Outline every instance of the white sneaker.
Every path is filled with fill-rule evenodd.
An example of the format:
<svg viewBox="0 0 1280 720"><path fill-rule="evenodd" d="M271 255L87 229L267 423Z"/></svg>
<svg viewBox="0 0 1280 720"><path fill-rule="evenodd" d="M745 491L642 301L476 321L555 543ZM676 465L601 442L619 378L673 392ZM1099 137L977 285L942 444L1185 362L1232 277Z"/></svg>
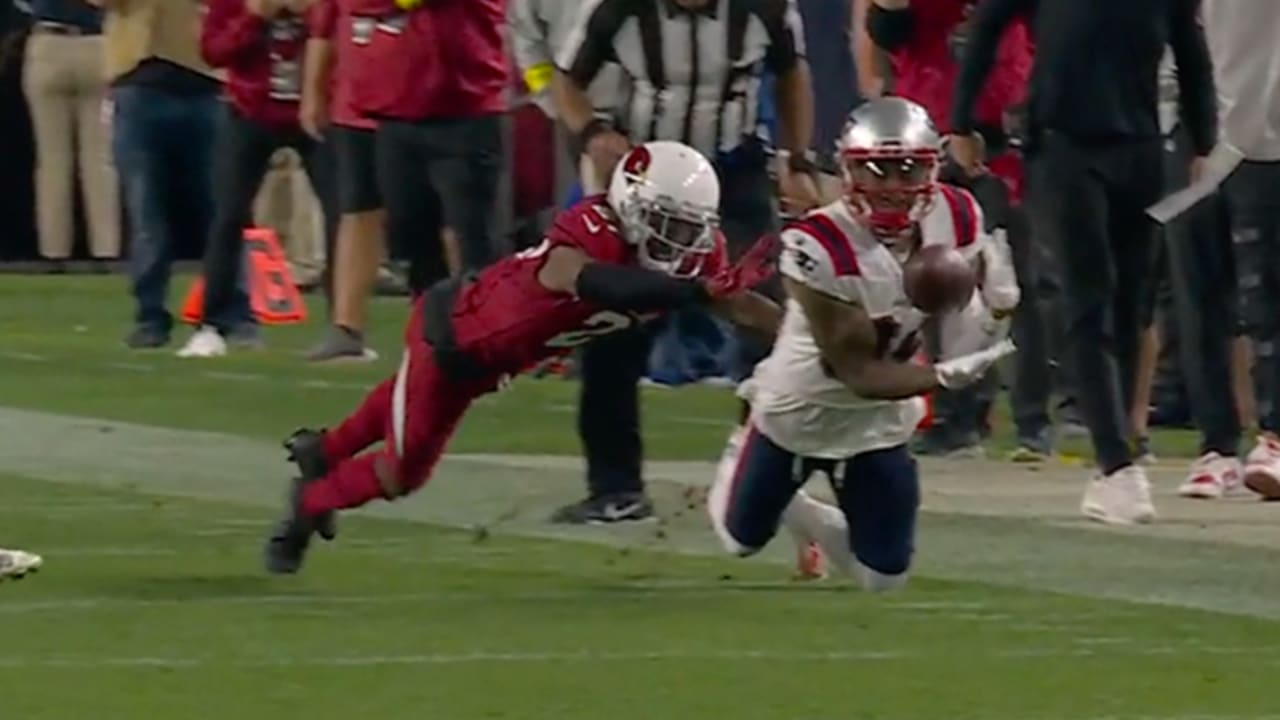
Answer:
<svg viewBox="0 0 1280 720"><path fill-rule="evenodd" d="M211 326L202 326L194 333L188 341L176 354L181 358L207 358L220 357L227 354L227 343L220 333Z"/></svg>
<svg viewBox="0 0 1280 720"><path fill-rule="evenodd" d="M1182 497L1198 499L1218 499L1241 486L1243 475L1242 465L1237 458L1223 456L1216 452L1209 452L1202 456L1192 464L1187 478L1177 491Z"/></svg>
<svg viewBox="0 0 1280 720"><path fill-rule="evenodd" d="M34 554L22 551L0 549L0 580L11 579L20 579L28 574L38 571L43 563L42 557Z"/></svg>
<svg viewBox="0 0 1280 720"><path fill-rule="evenodd" d="M1144 469L1138 465L1131 465L1104 476L1095 476L1086 487L1080 511L1088 518L1110 524L1149 523L1155 519L1155 512L1150 493L1150 486Z"/></svg>
<svg viewBox="0 0 1280 720"><path fill-rule="evenodd" d="M1260 436L1255 447L1247 456L1244 468L1244 485L1267 500L1280 500L1280 441Z"/></svg>

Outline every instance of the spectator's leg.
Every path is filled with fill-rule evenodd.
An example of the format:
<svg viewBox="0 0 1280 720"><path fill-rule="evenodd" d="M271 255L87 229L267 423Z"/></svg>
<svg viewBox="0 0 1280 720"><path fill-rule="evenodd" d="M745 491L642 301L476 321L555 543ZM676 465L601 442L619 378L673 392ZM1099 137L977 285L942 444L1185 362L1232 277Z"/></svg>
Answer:
<svg viewBox="0 0 1280 720"><path fill-rule="evenodd" d="M75 75L68 52L68 42L71 38L37 33L30 36L24 68L23 86L35 133L37 165L35 175L37 222L40 253L42 257L57 261L69 259L72 251L75 197L74 188L75 126Z"/></svg>
<svg viewBox="0 0 1280 720"><path fill-rule="evenodd" d="M113 152L122 183L122 190L130 227L130 271L132 291L136 301L135 326L125 341L132 348L153 348L168 344L173 319L165 308L172 252L168 208L173 199L168 191L172 179L164 145L158 140L165 130L165 109L168 98L164 93L143 87L125 86L114 90Z"/></svg>
<svg viewBox="0 0 1280 720"><path fill-rule="evenodd" d="M1257 407L1260 438L1247 459L1244 478L1250 488L1270 499L1280 499L1280 316L1275 307L1275 299L1280 293L1280 202L1274 189L1280 184L1280 162L1257 162L1245 161L1225 182L1224 191L1229 211L1238 282L1241 319L1254 349L1253 381Z"/></svg>
<svg viewBox="0 0 1280 720"><path fill-rule="evenodd" d="M642 438L641 433L638 383L645 371L649 355L651 328L641 327L600 337L583 348L580 360L581 385L579 403L578 428L587 464L588 499L562 507L552 517L552 521L573 524L645 519L652 515L652 506L644 495Z"/></svg>
<svg viewBox="0 0 1280 720"><path fill-rule="evenodd" d="M334 186L336 210L341 215L336 229L337 239L331 266L333 277L333 304L332 323L320 341L307 352L306 359L317 362L336 360L372 360L377 355L364 344L367 305L377 279L378 268L385 251L384 238L386 219L378 183L374 130L333 126L325 143L331 147L335 168Z"/></svg>
<svg viewBox="0 0 1280 720"><path fill-rule="evenodd" d="M443 205L444 224L456 234L462 271L478 271L497 258L496 219L499 185L504 157L502 149L502 115L488 115L480 117L432 123L427 140L432 184Z"/></svg>
<svg viewBox="0 0 1280 720"><path fill-rule="evenodd" d="M1046 138L1030 165L1033 181L1035 232L1051 244L1061 271L1068 355L1079 375L1080 387L1090 389L1077 397L1092 438L1097 461L1104 474L1110 474L1132 463L1131 450L1128 441L1128 416L1117 349L1117 323L1113 315L1116 304L1117 268L1107 220L1111 211L1102 181L1095 169L1092 154L1059 136ZM1125 385L1132 387L1132 376Z"/></svg>
<svg viewBox="0 0 1280 720"><path fill-rule="evenodd" d="M1019 349L1013 358L1015 376L1011 388L1010 399L1017 436L1018 448L1013 459L1035 460L1045 458L1052 450L1051 421L1049 414L1051 398L1051 366L1048 349L1048 324L1039 292L1041 261L1040 252L1031 235L1030 220L1024 207L1018 207L1011 212L1008 236L1022 301L1013 316L1011 334Z"/></svg>
<svg viewBox="0 0 1280 720"><path fill-rule="evenodd" d="M416 293L424 290L435 282L448 276L441 245L441 219L440 200L430 180L428 147L423 137L428 131L417 124L386 120L380 124L376 134L376 156L380 193L385 202L387 247L392 255L410 259L410 286Z"/></svg>
<svg viewBox="0 0 1280 720"><path fill-rule="evenodd" d="M320 215L324 257L323 284L328 314L331 320L333 311L333 271L336 260L336 239L339 220L336 192L336 158L330 144L317 142L311 138L300 133L290 142L299 155L313 195L318 205Z"/></svg>
<svg viewBox="0 0 1280 720"><path fill-rule="evenodd" d="M103 46L101 36L76 38L74 49L78 88L76 107L76 119L78 130L80 180L85 204L91 255L97 259L115 259L121 255L121 226L119 187L116 171L110 157L108 132L102 117L105 88L101 73L101 61Z"/></svg>
<svg viewBox="0 0 1280 720"><path fill-rule="evenodd" d="M774 184L762 159L760 163L744 160L722 170L721 220L723 232L727 241L731 259L736 260L764 234L777 231L780 225L774 200ZM738 332L738 367L729 369L731 378L740 380L750 375L755 365L766 357L771 349L769 344L745 332ZM783 297L780 279L774 278L758 290L776 299Z"/></svg>
<svg viewBox="0 0 1280 720"><path fill-rule="evenodd" d="M240 309L236 304L236 292L242 270L244 228L249 224L253 205L273 154L283 144L278 134L267 128L244 118L227 105L218 136L214 158L214 218L205 251L203 269L205 284L204 309L204 326L213 328L225 338L242 323Z"/></svg>

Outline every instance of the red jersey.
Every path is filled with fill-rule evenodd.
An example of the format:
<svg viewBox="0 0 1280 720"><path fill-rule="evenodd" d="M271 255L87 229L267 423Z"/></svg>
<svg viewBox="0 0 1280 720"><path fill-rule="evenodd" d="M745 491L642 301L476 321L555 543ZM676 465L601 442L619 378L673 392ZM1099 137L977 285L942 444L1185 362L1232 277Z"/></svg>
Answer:
<svg viewBox="0 0 1280 720"><path fill-rule="evenodd" d="M947 132L954 89L959 71L958 59L965 50L971 23L969 19L977 0L914 0L909 10L912 14L912 31L909 41L889 54L895 76L894 93L923 106L943 132ZM975 107L975 118L982 125L1002 127L1004 110L1024 100L1032 63L1033 49L1025 19L1017 18L1006 30L1001 38L993 68Z"/></svg>
<svg viewBox="0 0 1280 720"><path fill-rule="evenodd" d="M308 32L302 17L286 11L269 20L248 11L244 0L209 0L201 29L201 49L203 57L211 66L227 70L226 92L229 102L241 116L251 121L280 130L297 130L302 83L302 63Z"/></svg>
<svg viewBox="0 0 1280 720"><path fill-rule="evenodd" d="M372 34L370 51L376 71L352 85L355 105L372 117L411 121L442 118L468 118L500 113L507 109L505 96L509 80L505 44L506 13L504 0L431 1L412 11L399 11L391 0L345 0L357 25L357 43L366 26Z"/></svg>
<svg viewBox="0 0 1280 720"><path fill-rule="evenodd" d="M376 69L370 59L371 53L365 49L378 37L371 23L365 22L360 27L350 11L351 0L317 0L308 10L308 23L311 37L327 39L332 43L333 62L331 79L329 116L334 125L361 129L375 129L377 124L355 105L353 84L367 80ZM361 30L361 37L357 42L357 30Z"/></svg>
<svg viewBox="0 0 1280 720"><path fill-rule="evenodd" d="M590 196L559 215L540 245L503 259L481 271L477 278L459 291L451 314L456 345L481 365L500 373L517 374L545 358L563 353L603 335L628 329L653 318L657 314L617 312L579 299L571 293L549 290L540 283L537 276L549 251L560 245L578 249L595 262L622 264L636 263L635 249L624 240L614 214L602 195ZM709 277L721 271L728 260L723 239L718 237L715 249L701 268L700 275Z"/></svg>

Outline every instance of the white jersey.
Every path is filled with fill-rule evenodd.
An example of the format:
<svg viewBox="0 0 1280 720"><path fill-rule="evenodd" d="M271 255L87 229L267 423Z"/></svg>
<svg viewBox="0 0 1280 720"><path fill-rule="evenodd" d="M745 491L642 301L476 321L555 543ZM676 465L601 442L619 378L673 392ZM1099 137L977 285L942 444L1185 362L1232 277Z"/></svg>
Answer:
<svg viewBox="0 0 1280 720"><path fill-rule="evenodd" d="M755 426L775 443L795 453L818 458L842 458L907 443L924 415L923 398L894 401L871 400L859 396L828 373L802 307L794 299L787 299L783 323L770 356L760 363L743 390L752 402ZM823 294L864 308L877 328L882 357L900 356L914 346L925 315L911 305L902 286L902 265L894 253L850 215L843 200L814 211L784 230L780 273ZM965 190L939 185L931 208L920 224L923 245L952 245L976 263L981 250L982 218L978 205Z"/></svg>

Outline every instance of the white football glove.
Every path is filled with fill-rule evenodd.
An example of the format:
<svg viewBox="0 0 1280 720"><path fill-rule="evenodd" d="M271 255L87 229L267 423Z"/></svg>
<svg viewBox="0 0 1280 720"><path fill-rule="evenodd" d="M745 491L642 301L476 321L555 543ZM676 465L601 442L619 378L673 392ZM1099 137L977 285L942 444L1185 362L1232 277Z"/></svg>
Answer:
<svg viewBox="0 0 1280 720"><path fill-rule="evenodd" d="M962 388L979 381L996 362L1015 351L1016 347L1011 340L1005 339L992 347L939 363L934 367L938 382L943 388L952 389Z"/></svg>

